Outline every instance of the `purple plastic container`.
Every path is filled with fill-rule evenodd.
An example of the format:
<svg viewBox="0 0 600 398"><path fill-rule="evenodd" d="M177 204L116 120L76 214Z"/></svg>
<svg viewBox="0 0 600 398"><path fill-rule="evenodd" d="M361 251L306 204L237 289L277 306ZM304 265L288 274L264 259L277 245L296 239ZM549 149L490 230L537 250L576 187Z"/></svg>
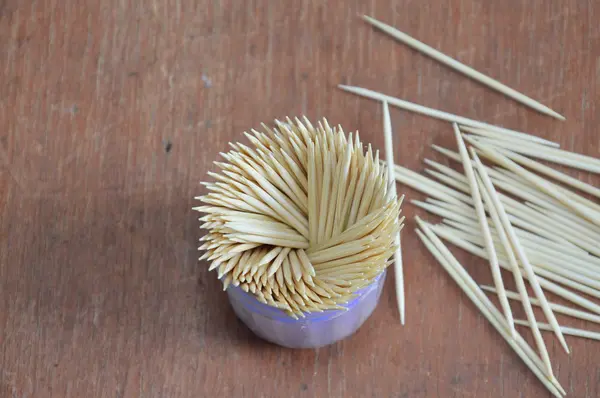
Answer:
<svg viewBox="0 0 600 398"><path fill-rule="evenodd" d="M368 286L356 292L356 296L349 302L343 305L348 310L332 310L306 314L306 317L295 320L280 310L259 302L254 296L245 292L241 288L230 285L227 290L229 300L237 316L258 336L273 343L290 348L316 348L332 344L353 334L366 320L372 313L379 302L386 275L386 270Z"/></svg>

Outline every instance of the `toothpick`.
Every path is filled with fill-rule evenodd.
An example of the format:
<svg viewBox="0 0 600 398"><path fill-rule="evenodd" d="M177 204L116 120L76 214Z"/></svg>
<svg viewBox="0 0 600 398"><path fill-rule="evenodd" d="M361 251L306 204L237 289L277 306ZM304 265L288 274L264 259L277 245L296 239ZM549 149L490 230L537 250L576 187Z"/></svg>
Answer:
<svg viewBox="0 0 600 398"><path fill-rule="evenodd" d="M595 229L600 228L594 224L584 225L571 219L557 221L556 215L550 216L534 207L523 204L503 194L499 194L500 198L506 209L510 217L518 217L530 223L523 226L526 229L535 229L537 233L555 240L557 236L574 246L581 252L580 247L597 255L600 255L600 247L595 243L600 237ZM486 167L486 171L488 172L493 183L516 196L519 196L527 200L532 200L548 207L555 208L552 203L539 196L532 195L525 191L522 186L515 182L508 183L500 182L496 177L503 175L492 169ZM461 182L447 182L463 189L464 184L461 179ZM510 220L518 225L522 227L522 222ZM468 209L462 206L463 211ZM444 176L439 178L447 180Z"/></svg>
<svg viewBox="0 0 600 398"><path fill-rule="evenodd" d="M539 250L533 249L524 242L523 246L527 255L528 255L534 271L537 275L548 273L554 277L561 276L570 280L590 288L595 289L596 295L600 294L600 271L575 265L576 258L569 260L568 256L553 255ZM466 232L443 226L434 226L435 230L441 229L448 230L466 240L472 243L483 247L484 243L479 234L482 233L478 230L471 232ZM498 259L506 259L507 255L504 250L498 254ZM498 240L494 238L494 243Z"/></svg>
<svg viewBox="0 0 600 398"><path fill-rule="evenodd" d="M425 173L429 174L445 184L455 189L466 193L470 193L469 185L465 182L454 179L440 172L429 169L424 169Z"/></svg>
<svg viewBox="0 0 600 398"><path fill-rule="evenodd" d="M565 334L577 337L585 338L595 340L600 340L600 333L576 328L568 327L561 327L562 332ZM538 323L538 327L542 330L548 331L552 331L552 327L545 323ZM522 325L529 326L521 320L515 320L515 324Z"/></svg>
<svg viewBox="0 0 600 398"><path fill-rule="evenodd" d="M420 52L480 83L509 97L516 101L529 107L539 112L550 116L562 121L566 118L548 107L507 86L492 78L454 59L427 45L391 26L381 22L371 17L364 15L363 19L399 41Z"/></svg>
<svg viewBox="0 0 600 398"><path fill-rule="evenodd" d="M523 299L523 306L527 316L533 326L535 326L536 321L532 306L528 299L528 295L517 260L512 250L507 236L501 224L497 210L493 203L488 191L483 186L481 192L483 198L489 209L493 224L500 236L502 245L508 259L503 259L508 265L504 267L512 271L517 288ZM535 341L549 376L553 373L547 349L540 332L533 327L533 333ZM434 230L438 234L444 231L437 228ZM488 254L483 251L483 258L487 258ZM528 278L531 276L527 274Z"/></svg>
<svg viewBox="0 0 600 398"><path fill-rule="evenodd" d="M466 212L470 209L470 207L458 206L454 203L450 203L455 207L448 210L448 206L445 208L436 207L429 204L414 200L411 200L412 203L432 213L448 219L464 222L468 222L469 217L470 219L475 220L474 214ZM523 217L522 213L518 218L512 214L507 214L509 221L523 230L528 230L555 242L559 244L569 244L575 249L580 249L562 238L555 235L555 231L549 231L532 224L529 217ZM425 186L416 184L416 189L429 194ZM460 214L456 212L457 209L461 209ZM441 200L445 200L443 196Z"/></svg>
<svg viewBox="0 0 600 398"><path fill-rule="evenodd" d="M435 168L449 177L454 179L459 182L463 184L468 184L467 178L459 172L447 166L441 164L432 160L425 158L424 161L426 164ZM462 163L461 157L458 161Z"/></svg>
<svg viewBox="0 0 600 398"><path fill-rule="evenodd" d="M501 134L495 131L491 131L462 125L459 126L461 130L472 134L484 137L506 141L517 144L520 143L533 145L537 145L541 143L536 139L539 138L530 134L515 132L511 134ZM545 145L545 146L554 148L558 148L561 146L557 143L552 143L552 145Z"/></svg>
<svg viewBox="0 0 600 398"><path fill-rule="evenodd" d="M580 203L576 202L562 192L556 190L545 180L528 171L503 155L499 153L490 147L477 141L469 139L470 142L484 152L488 156L499 163L503 166L524 178L528 181L536 186L541 190L568 206L595 224L600 226L600 213L597 212Z"/></svg>
<svg viewBox="0 0 600 398"><path fill-rule="evenodd" d="M580 319L600 324L600 316L594 314L579 310L563 305L555 303L549 302L550 306L555 312L570 316L574 318ZM522 300L519 294L515 292L510 291L506 291L507 297L513 300ZM495 287L484 285L480 285L482 290L491 292L496 293ZM540 301L534 298L530 298L531 303L537 306L540 306Z"/></svg>
<svg viewBox="0 0 600 398"><path fill-rule="evenodd" d="M282 310L293 318L304 317L305 313L343 309L340 305L349 301L358 290L368 285L390 265L389 259L395 250L394 237L401 230L403 219L399 217L401 202L388 191L386 171L370 147L366 154L357 135L346 137L341 127L331 128L325 119L314 128L308 120L292 122L289 117L283 121L276 121L276 129L263 125L265 133L254 131L246 136L253 147L240 143L230 143L232 151L221 154L226 162L216 162L219 173L208 172L217 181L203 184L210 193L197 198L207 204L194 209L207 214L200 218L208 232L201 240L201 249L206 251L201 258L210 260L209 270L216 270L224 288L236 286L252 295L260 302Z"/></svg>
<svg viewBox="0 0 600 398"><path fill-rule="evenodd" d="M563 246L557 245L550 241L542 242L536 242L528 236L522 233L524 231L515 229L516 232L533 264L538 264L542 267L550 267L551 269L568 270L575 272L581 277L590 278L593 280L600 281L600 265L597 258L588 255L577 253L567 252ZM479 245L484 246L483 240L480 235L480 231L472 224L461 224L447 219L447 224L451 225L462 233L468 235L471 242ZM494 229L491 234L494 242L499 241L498 233ZM461 212L462 209L455 209ZM583 283L587 283L586 279Z"/></svg>
<svg viewBox="0 0 600 398"><path fill-rule="evenodd" d="M498 151L512 160L523 165L535 170L540 173L562 182L575 188L599 198L600 198L600 189L593 186L554 169L534 160L528 158L510 150L498 149Z"/></svg>
<svg viewBox="0 0 600 398"><path fill-rule="evenodd" d="M458 204L466 204L471 205L473 204L472 199L470 196L446 186L445 186L409 169L396 165L394 169L396 176L396 180L399 180L413 187L425 185L440 193L436 195ZM434 194L430 195L434 197Z"/></svg>
<svg viewBox="0 0 600 398"><path fill-rule="evenodd" d="M452 160L453 160L460 163L461 162L461 158L459 154L449 149L440 146L432 143L431 147L438 152Z"/></svg>
<svg viewBox="0 0 600 398"><path fill-rule="evenodd" d="M561 397L562 388L552 373L545 372L544 363L517 332L516 338L511 338L508 324L504 318L462 266L433 232L417 217L417 222L423 231L415 230L427 248L463 291L492 325L504 338L522 360L554 396Z"/></svg>
<svg viewBox="0 0 600 398"><path fill-rule="evenodd" d="M490 231L481 196L475 177L473 167L467 149L463 140L458 126L454 122L453 128L462 159L464 171L467 177L477 216L485 245L487 251L492 274L495 285L498 290L498 294L501 306L508 322L513 338L517 335L514 326L512 312L506 294L494 245Z"/></svg>
<svg viewBox="0 0 600 398"><path fill-rule="evenodd" d="M503 133L513 134L516 131L459 116L442 111L430 108L414 103L383 94L372 90L354 86L342 85L337 85L341 89L353 93L360 96L373 99L380 102L386 101L390 105L398 107L402 109L438 119L456 123L462 125ZM535 141L543 145L556 146L556 143L537 137Z"/></svg>
<svg viewBox="0 0 600 398"><path fill-rule="evenodd" d="M487 144L504 148L525 155L578 169L600 174L600 159L595 158L555 148L551 148L546 146L533 144L521 143L516 143L504 140L488 138L480 138L481 141Z"/></svg>
<svg viewBox="0 0 600 398"><path fill-rule="evenodd" d="M572 213L567 212L564 208L559 208L550 204L542 204L542 205L526 202L526 205L544 214L548 217L577 229L582 233L595 238L596 239L600 239L600 227Z"/></svg>
<svg viewBox="0 0 600 398"><path fill-rule="evenodd" d="M559 184L550 181L539 176L537 176L538 178L546 183L549 189L556 191L563 195L567 198L590 210L600 215L600 204L597 203ZM498 173L503 174L510 179L520 182L522 185L530 184L530 185L529 191L534 190L542 195L546 201L563 208L563 210L570 210L568 205L551 196L545 191L539 190L538 186L532 186L525 177L514 172L503 168L500 166L495 169L499 172ZM487 154L481 152L482 155L489 158ZM489 159L496 163L497 163L497 160Z"/></svg>
<svg viewBox="0 0 600 398"><path fill-rule="evenodd" d="M394 162L394 158L392 136L393 135L388 104L384 100L383 105L383 119L385 146L387 169L388 167L388 178L393 197L397 197L394 172L395 163ZM394 254L394 259L395 283L397 303L399 311L401 323L403 326L405 323L405 299L404 284L403 267L400 232L395 237L395 244L397 248Z"/></svg>
<svg viewBox="0 0 600 398"><path fill-rule="evenodd" d="M580 306L581 307L600 315L600 305L598 305L586 298L578 294L566 289L557 283L569 286L567 279L559 276L554 278L555 282L538 275L538 281L543 288ZM436 234L460 248L472 254L484 259L487 259L485 250L450 233L444 229L440 229L436 228ZM505 269L510 271L512 268L503 259L499 259L500 265ZM599 294L597 298L600 298Z"/></svg>
<svg viewBox="0 0 600 398"><path fill-rule="evenodd" d="M552 197L530 185L527 185L523 179L513 173L506 170L497 170L489 168L487 169L494 184L503 190L526 201L526 205L546 214L550 218L560 217L569 219L570 223L574 223L586 229L587 233L600 234L600 227L581 217L574 213L562 203Z"/></svg>
<svg viewBox="0 0 600 398"><path fill-rule="evenodd" d="M508 255L514 249L516 255L528 276L528 279L536 295L542 304L542 308L546 317L552 325L558 338L566 352L569 353L568 347L552 310L549 306L544 293L515 232L507 216L503 206L490 180L488 175L475 151L471 150L471 154L484 186L490 199L488 207L496 209L499 223L495 226L498 232L504 230L510 242L510 245L504 244ZM522 284L522 277L517 277L521 274L519 268L513 261L513 274L518 275L514 278L517 284ZM523 294L523 287L520 290L524 300L529 303L527 309L531 309L531 305L528 300L528 296ZM543 341L541 345L545 348Z"/></svg>

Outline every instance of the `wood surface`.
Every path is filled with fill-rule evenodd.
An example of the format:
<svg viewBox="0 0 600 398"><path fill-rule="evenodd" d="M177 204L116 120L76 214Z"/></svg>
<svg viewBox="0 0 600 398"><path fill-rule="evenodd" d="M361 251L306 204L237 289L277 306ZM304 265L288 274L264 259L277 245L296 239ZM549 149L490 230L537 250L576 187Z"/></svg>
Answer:
<svg viewBox="0 0 600 398"><path fill-rule="evenodd" d="M0 0L0 397L411 397L549 397L548 393L419 243L413 231L415 207L405 205L408 224L403 233L407 303L407 325L399 325L391 277L376 312L354 337L324 349L296 351L271 346L254 337L234 315L213 273L207 273L207 263L198 263L197 242L201 235L192 197L206 192L199 184L228 141L242 139L241 132L277 118L306 114L312 120L323 117L349 131L359 130L363 139L383 149L381 106L335 89L338 83L355 84L454 113L534 133L560 142L564 148L595 156L600 155L600 1L518 0L496 1L474 0L331 0L154 0L150 1L82 0ZM467 64L544 103L568 118L564 123L542 116L399 44L359 20L358 13L366 13L395 26ZM545 335L557 376L571 397L600 397L600 343L568 338L573 354L566 356L552 335ZM420 171L424 157L440 158L428 147L432 143L454 146L450 125L392 109L396 162ZM484 263L456 250L480 282L492 282ZM409 199L423 196L399 186ZM586 181L599 183L587 174L572 172Z"/></svg>

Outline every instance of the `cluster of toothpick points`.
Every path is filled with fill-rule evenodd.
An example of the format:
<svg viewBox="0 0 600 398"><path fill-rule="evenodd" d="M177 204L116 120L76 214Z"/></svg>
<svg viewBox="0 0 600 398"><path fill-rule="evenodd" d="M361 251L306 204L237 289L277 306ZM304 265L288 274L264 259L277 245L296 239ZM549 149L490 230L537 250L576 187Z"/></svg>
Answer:
<svg viewBox="0 0 600 398"><path fill-rule="evenodd" d="M331 128L325 119L315 127L305 118L293 121L287 118L285 122L276 121L272 128L262 124L262 131L253 130L245 134L251 145L230 142L232 150L221 154L224 162L214 162L221 171L208 173L215 181L204 183L210 193L198 198L204 205L194 208L204 214L201 220L208 233L201 239L205 243L199 248L206 251L201 258L210 261L210 270L216 270L225 288L234 285L253 295L261 302L280 309L294 317L307 313L340 308L352 298L358 290L370 284L386 269L397 247L396 238L402 226L403 219L399 219L402 201L389 184L387 168L379 160L379 154L369 146L365 149L357 134L345 134L340 126Z"/></svg>

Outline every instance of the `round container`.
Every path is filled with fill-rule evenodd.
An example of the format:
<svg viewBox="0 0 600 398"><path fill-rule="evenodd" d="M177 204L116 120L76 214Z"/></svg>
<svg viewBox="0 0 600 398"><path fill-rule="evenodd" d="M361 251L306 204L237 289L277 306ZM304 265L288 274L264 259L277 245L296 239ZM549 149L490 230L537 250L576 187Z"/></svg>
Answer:
<svg viewBox="0 0 600 398"><path fill-rule="evenodd" d="M259 302L254 296L245 292L239 287L229 286L227 290L229 300L237 316L258 336L273 343L290 348L316 348L332 344L353 334L373 312L379 302L387 271L383 271L371 284L355 293L355 298L342 306L348 310L334 310L305 314L305 318L295 319L278 309Z"/></svg>

